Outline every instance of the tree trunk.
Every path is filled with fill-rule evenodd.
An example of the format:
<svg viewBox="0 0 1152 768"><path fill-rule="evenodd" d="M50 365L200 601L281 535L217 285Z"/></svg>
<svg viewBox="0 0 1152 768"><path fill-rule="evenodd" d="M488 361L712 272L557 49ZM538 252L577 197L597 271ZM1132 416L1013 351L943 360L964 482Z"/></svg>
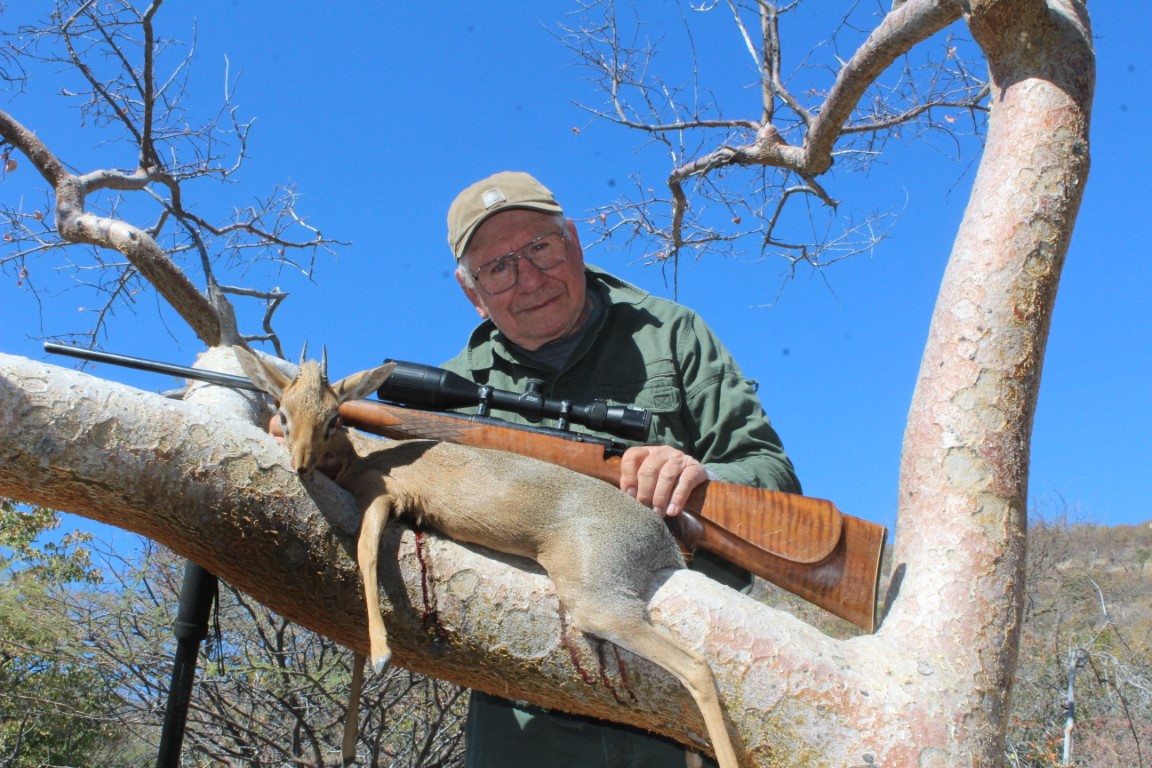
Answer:
<svg viewBox="0 0 1152 768"><path fill-rule="evenodd" d="M940 290L905 433L894 564L902 579L884 630L901 636L905 650L944 696L924 698L915 728L949 730L977 766L1001 763L1008 693L1017 656L1024 577L1029 449L1044 352L1059 279L1088 174L1088 128L1094 80L1094 61L1086 14L1079 3L995 0L972 3L969 25L990 63L992 111L986 149Z"/></svg>

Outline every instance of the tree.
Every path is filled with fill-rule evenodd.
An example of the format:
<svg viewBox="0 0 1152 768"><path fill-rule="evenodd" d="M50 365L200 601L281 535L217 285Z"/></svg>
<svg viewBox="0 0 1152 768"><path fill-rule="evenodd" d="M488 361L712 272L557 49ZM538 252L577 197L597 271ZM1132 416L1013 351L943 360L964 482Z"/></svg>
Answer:
<svg viewBox="0 0 1152 768"><path fill-rule="evenodd" d="M124 766L153 764L171 669L171 622L181 583L182 561L166 549L145 541L139 552L120 552L88 539L85 548L36 545L25 534L44 529L40 521L55 521L58 515L43 510L30 513L5 510L22 518L6 521L3 549L11 548L20 572L0 583L0 659L0 761L13 766L56 764ZM224 584L215 632L211 634L195 691L182 764L325 765L338 753L350 676L349 654L327 639L296 626ZM396 668L368 680L363 690L362 765L417 766L440 765L457 748L461 729L452 727L462 716L461 689Z"/></svg>
<svg viewBox="0 0 1152 768"><path fill-rule="evenodd" d="M716 87L705 79L703 57L692 44L684 45L681 79L691 85L680 85L657 64L660 52L640 20L628 25L613 0L589 2L581 25L566 27L563 40L604 96L604 105L582 107L596 118L628 129L660 147L672 159L666 180L656 184L634 175L632 192L601 208L594 224L608 243L644 241L647 262L676 264L683 258L744 253L785 258L793 271L805 264L818 269L870 249L884 237L890 214L841 215L832 189L818 179L832 168L865 173L893 140L939 136L958 145L962 135L981 135L986 127L988 83L968 62L980 53L954 32L917 49L894 44L893 36L926 39L955 20L954 10L940 7L882 26L865 42L867 24L884 13L873 7L854 7L822 45L828 65L813 50L786 76L787 37L781 31L788 18L801 13L801 3L735 2L693 4L694 16L729 16L743 47L745 69L758 75L759 114L730 116ZM891 67L895 75L881 82L879 75Z"/></svg>
<svg viewBox="0 0 1152 768"><path fill-rule="evenodd" d="M76 652L83 642L74 630L72 618L61 602L44 599L47 593L71 590L76 585L99 581L99 571L93 568L86 537L73 535L37 547L36 538L59 525L59 515L45 508L22 510L7 499L0 499L0 625L5 629L0 637L0 764L13 767L58 764L83 764L95 759L102 764L111 765L107 757L122 741L111 723L119 700L114 687Z"/></svg>
<svg viewBox="0 0 1152 768"><path fill-rule="evenodd" d="M658 588L651 603L654 620L694 640L711 660L749 765L918 765L959 761L993 766L1002 760L1009 696L1018 651L1023 589L1029 439L1050 315L1088 169L1088 128L1094 72L1086 11L1072 0L986 0L967 3L907 0L886 14L867 40L834 74L823 103L787 137L757 115L757 143L768 163L814 179L826 171L863 92L892 62L962 16L990 68L987 145L937 302L905 436L898 526L885 620L875 635L838 640L685 571ZM235 420L192 401L180 405L61 369L0 356L0 434L7 459L0 468L0 493L67 509L144 534L205 566L246 594L291 620L363 652L366 635L350 551L357 518L346 497L322 480L304 489L262 430L246 422L262 418L242 397L232 398ZM392 610L386 618L397 664L477 688L648 727L703 748L701 726L686 694L660 670L565 632L546 578L528 565L461 547L434 535L395 528L384 543L400 567L380 574ZM87 217L81 194L90 176L72 176L31 132L0 113L0 137L31 161L55 190L58 234L67 240L96 232L140 269L165 266L150 275L207 345L234 340L223 302L209 302L142 229ZM166 179L141 130L141 167L130 178ZM203 364L223 369L226 357L217 350Z"/></svg>
<svg viewBox="0 0 1152 768"><path fill-rule="evenodd" d="M263 265L311 274L316 254L339 245L313 228L296 210L297 195L291 186L281 186L247 206L212 213L214 220L184 202L202 184L227 184L244 165L251 122L241 120L232 99L233 81L226 82L226 94L217 112L195 121L187 107L193 52L160 35L155 22L164 0L150 3L141 11L129 0L117 0L99 7L89 1L60 0L43 23L6 32L0 79L24 88L27 67L64 67L77 73L76 86L64 94L75 102L83 124L111 144L128 144L137 163L132 171L104 168L88 173L75 173L27 128L5 112L0 158L7 172L19 165L13 153L24 153L48 183L54 199L54 213L9 206L1 213L9 246L0 263L36 291L33 263L43 264L54 256L73 267L78 282L92 295L91 325L70 334L71 339L95 346L105 335L112 315L131 306L137 291L155 289L207 347L238 341L229 294L263 306L262 332L249 334L249 340L267 340L282 354L270 322L285 297L277 289L221 284L216 275L230 267ZM198 271L203 290L189 277ZM129 216L147 224L131 225Z"/></svg>

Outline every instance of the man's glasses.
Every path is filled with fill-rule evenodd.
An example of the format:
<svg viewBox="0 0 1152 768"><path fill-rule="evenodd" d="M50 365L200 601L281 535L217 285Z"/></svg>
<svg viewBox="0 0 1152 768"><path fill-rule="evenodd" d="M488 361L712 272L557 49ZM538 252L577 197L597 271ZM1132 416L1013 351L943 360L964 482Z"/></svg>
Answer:
<svg viewBox="0 0 1152 768"><path fill-rule="evenodd" d="M550 270L565 261L567 254L565 242L566 238L563 232L548 232L540 235L517 250L487 262L472 273L472 277L490 294L497 294L508 291L515 286L518 278L518 267L520 259L526 259L536 268L542 271Z"/></svg>

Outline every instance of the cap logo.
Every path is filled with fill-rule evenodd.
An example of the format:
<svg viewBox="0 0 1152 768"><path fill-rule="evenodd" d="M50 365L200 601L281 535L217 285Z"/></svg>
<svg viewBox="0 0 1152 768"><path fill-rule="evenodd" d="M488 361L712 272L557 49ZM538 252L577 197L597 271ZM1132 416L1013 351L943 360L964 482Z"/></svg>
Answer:
<svg viewBox="0 0 1152 768"><path fill-rule="evenodd" d="M490 187L482 192L481 196L481 200L486 211L502 203L506 202L507 199L499 187Z"/></svg>

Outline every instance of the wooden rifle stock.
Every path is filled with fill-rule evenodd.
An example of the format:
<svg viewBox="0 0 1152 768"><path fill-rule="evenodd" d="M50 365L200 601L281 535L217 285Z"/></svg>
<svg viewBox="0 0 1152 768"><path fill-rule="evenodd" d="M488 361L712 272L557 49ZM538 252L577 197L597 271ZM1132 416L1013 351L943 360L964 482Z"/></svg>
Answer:
<svg viewBox="0 0 1152 768"><path fill-rule="evenodd" d="M683 513L667 520L683 546L691 550L702 548L765 579L870 632L875 630L880 561L887 533L883 526L843 514L829 501L711 480L694 491ZM363 431L395 439L431 439L511 452L543 460L618 485L620 476L620 460L600 439L569 432L561 436L488 418L424 411L364 400L344 403L339 410L345 423Z"/></svg>

